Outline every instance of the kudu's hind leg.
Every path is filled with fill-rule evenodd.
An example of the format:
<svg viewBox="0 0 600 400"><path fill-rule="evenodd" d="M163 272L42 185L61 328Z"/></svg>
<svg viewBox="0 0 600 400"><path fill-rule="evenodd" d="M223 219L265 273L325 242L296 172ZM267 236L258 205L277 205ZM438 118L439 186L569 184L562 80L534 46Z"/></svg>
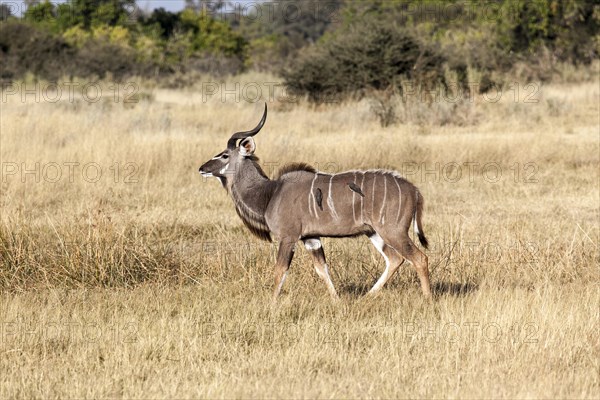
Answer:
<svg viewBox="0 0 600 400"><path fill-rule="evenodd" d="M277 299L287 275L288 270L292 260L295 248L295 242L292 240L282 240L279 244L278 254L274 272L275 284L275 289L273 295L273 302Z"/></svg>
<svg viewBox="0 0 600 400"><path fill-rule="evenodd" d="M324 281L326 285L329 292L333 298L338 298L338 295L332 282L329 272L329 268L326 262L324 251L321 242L319 238L311 238L309 239L303 239L304 244L306 249L307 249L313 260L314 266L317 273Z"/></svg>
<svg viewBox="0 0 600 400"><path fill-rule="evenodd" d="M428 265L428 259L426 255L418 249L408 235L408 232L396 234L388 232L382 231L379 232L386 245L390 246L397 251L415 267L417 274L419 278L422 291L425 297L430 298L431 294Z"/></svg>
<svg viewBox="0 0 600 400"><path fill-rule="evenodd" d="M404 261L404 258L400 256L398 252L393 249L389 246L385 244L383 240L379 234L375 233L369 237L372 243L385 259L386 267L380 278L378 280L370 290L369 293L373 294L380 290L392 277Z"/></svg>

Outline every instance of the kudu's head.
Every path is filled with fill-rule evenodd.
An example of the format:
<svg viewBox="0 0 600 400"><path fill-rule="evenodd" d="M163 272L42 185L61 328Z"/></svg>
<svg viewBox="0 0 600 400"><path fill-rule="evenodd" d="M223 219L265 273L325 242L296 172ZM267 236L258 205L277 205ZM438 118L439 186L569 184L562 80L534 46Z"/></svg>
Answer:
<svg viewBox="0 0 600 400"><path fill-rule="evenodd" d="M255 142L252 137L258 133L265 123L267 115L267 104L265 103L264 113L261 120L255 128L249 131L239 132L233 134L227 143L227 148L202 165L198 171L205 177L217 177L225 188L228 176L232 176L238 171L243 169L245 161L252 161L252 157L256 148Z"/></svg>

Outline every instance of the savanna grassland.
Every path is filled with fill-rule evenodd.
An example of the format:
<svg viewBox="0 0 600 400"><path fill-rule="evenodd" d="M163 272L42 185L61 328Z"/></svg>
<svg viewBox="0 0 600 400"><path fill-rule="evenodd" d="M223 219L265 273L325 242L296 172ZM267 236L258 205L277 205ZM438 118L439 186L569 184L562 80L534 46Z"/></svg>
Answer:
<svg viewBox="0 0 600 400"><path fill-rule="evenodd" d="M368 99L314 106L301 100L292 104L270 100L267 124L256 138L258 155L268 175L288 162L305 161L327 172L359 168L391 168L399 171L418 186L425 199L424 228L430 242L429 258L434 302L423 300L414 269L407 263L377 297L363 296L384 269L384 261L366 238L323 240L340 302L331 301L304 248L299 245L278 305L271 306L272 276L276 246L251 237L239 219L228 196L216 180L202 179L197 168L224 148L231 133L252 128L260 118L262 103L236 102L231 95L224 104L218 95L205 100L199 87L176 91L143 86L138 103L126 103L105 88L101 101L91 103L76 95L72 103L64 92L58 102L11 95L2 100L1 121L0 323L0 398L302 398L598 398L600 394L599 285L599 84L596 70L593 82L541 85L530 103L523 83L518 92L507 88L496 103L482 97L456 103L444 100L430 106L420 101L399 103L395 110L401 122L382 128ZM270 77L241 76L241 83L269 81Z"/></svg>

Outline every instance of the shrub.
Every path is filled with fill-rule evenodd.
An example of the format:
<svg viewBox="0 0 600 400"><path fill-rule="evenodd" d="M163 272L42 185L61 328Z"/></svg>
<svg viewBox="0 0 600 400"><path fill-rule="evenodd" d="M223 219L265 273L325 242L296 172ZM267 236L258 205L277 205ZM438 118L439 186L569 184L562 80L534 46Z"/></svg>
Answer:
<svg viewBox="0 0 600 400"><path fill-rule="evenodd" d="M384 90L393 87L400 87L400 79L411 79L423 85L435 85L443 83L443 57L431 48L425 46L408 32L390 25L383 26L374 22L361 24L353 24L320 42L301 55L297 62L282 73L290 91L297 95L306 95L313 101L321 101L332 96L339 96L371 89Z"/></svg>
<svg viewBox="0 0 600 400"><path fill-rule="evenodd" d="M133 75L148 75L152 70L152 64L148 61L143 61L133 48L110 42L111 39L122 43L121 36L94 39L88 35L84 35L85 31L78 29L69 30L66 38L54 35L45 29L18 22L9 21L0 25L0 58L1 78L4 82L22 78L29 73L39 78L54 81L64 76L96 77L101 78L110 75L119 81ZM116 28L109 31L120 33L124 31Z"/></svg>
<svg viewBox="0 0 600 400"><path fill-rule="evenodd" d="M133 49L124 47L100 40L90 40L86 45L80 49L76 60L77 64L75 68L78 76L104 78L110 74L116 81L121 81L129 76L136 75L147 75L150 65L140 62L137 58L136 53Z"/></svg>
<svg viewBox="0 0 600 400"><path fill-rule="evenodd" d="M64 39L55 36L43 29L39 29L29 25L11 21L0 24L0 60L1 80L6 81L21 78L28 72L40 77L51 80L55 80L66 74L69 68L69 64L76 52Z"/></svg>
<svg viewBox="0 0 600 400"><path fill-rule="evenodd" d="M63 37L65 41L74 47L80 48L84 46L87 41L91 38L91 33L83 29L79 26L75 26L68 29L63 33Z"/></svg>

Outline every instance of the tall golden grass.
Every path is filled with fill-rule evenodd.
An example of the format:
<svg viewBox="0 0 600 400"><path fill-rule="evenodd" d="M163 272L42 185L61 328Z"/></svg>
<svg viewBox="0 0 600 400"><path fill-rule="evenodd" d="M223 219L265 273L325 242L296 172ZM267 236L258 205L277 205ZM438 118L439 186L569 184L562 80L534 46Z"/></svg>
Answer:
<svg viewBox="0 0 600 400"><path fill-rule="evenodd" d="M324 248L342 301L332 304L306 253L299 246L279 304L272 308L269 300L276 246L253 239L238 218L227 195L217 182L201 178L197 167L223 149L230 133L255 126L262 105L220 96L203 97L200 86L181 91L149 88L136 104L105 95L96 104L63 95L57 103L14 95L3 97L1 116L1 158L0 287L1 291L0 398L94 397L156 398L173 397L299 397L340 398L351 397L596 398L600 395L599 286L599 86L597 82L540 86L531 104L506 87L497 103L479 97L457 104L415 100L396 105L400 122L382 129L372 100L350 100L321 106L272 100L267 125L256 138L258 155L268 174L289 162L304 161L331 172L354 168L389 168L398 170L419 187L426 200L424 229L433 246L428 252L435 299L431 305L421 298L415 271L408 264L375 299L362 296L383 270L383 261L365 238L324 240ZM265 83L272 77L246 75L236 81Z"/></svg>

